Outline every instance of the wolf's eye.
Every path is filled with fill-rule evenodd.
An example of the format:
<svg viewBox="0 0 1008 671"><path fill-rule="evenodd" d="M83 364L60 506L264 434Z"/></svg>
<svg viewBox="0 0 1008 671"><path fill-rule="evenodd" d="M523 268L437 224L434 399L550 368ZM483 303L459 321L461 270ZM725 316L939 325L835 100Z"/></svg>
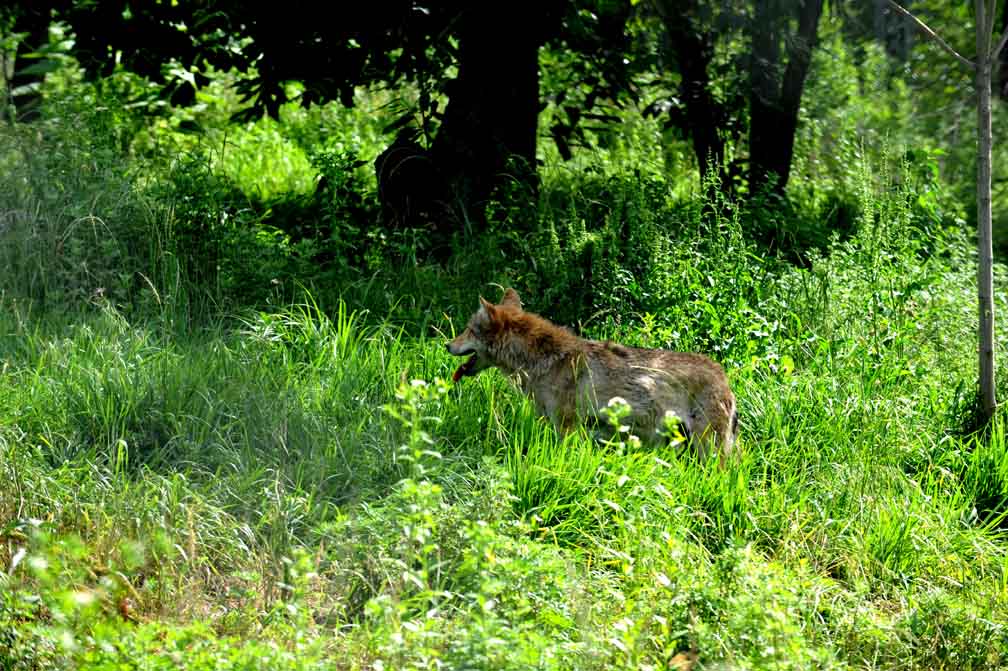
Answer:
<svg viewBox="0 0 1008 671"><path fill-rule="evenodd" d="M480 334L479 328L478 328L474 325L469 325L469 329L475 336L479 336Z"/></svg>

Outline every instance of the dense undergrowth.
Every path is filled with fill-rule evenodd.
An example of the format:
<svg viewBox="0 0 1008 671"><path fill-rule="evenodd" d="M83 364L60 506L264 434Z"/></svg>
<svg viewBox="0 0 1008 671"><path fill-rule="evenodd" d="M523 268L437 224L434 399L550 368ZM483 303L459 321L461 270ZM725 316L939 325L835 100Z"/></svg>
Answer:
<svg viewBox="0 0 1008 671"><path fill-rule="evenodd" d="M929 170L849 144L856 162L841 197L796 196L797 223L770 206L731 211L690 197L676 174L602 150L592 170L548 166L538 202L493 209L489 233L460 240L447 266L423 262L423 232L383 232L367 224L377 212L364 158L375 128L329 111L251 126L232 139L243 159L234 161L206 118L207 142L117 117L75 83L76 99L54 95L44 122L4 130L0 164L0 309L0 668L378 669L421 668L999 668L1008 664L1008 544L1004 539L1008 470L1003 418L980 437L970 434L975 368L974 257L953 203ZM527 307L590 334L642 345L706 351L725 363L740 405L743 458L727 468L580 435L561 439L497 373L446 385L453 363L442 345L484 295L495 300L508 284L520 289ZM769 227L792 241L793 256L776 256L754 241L753 226ZM848 213L841 231L829 217L839 197ZM266 156L274 162L252 170L247 161Z"/></svg>

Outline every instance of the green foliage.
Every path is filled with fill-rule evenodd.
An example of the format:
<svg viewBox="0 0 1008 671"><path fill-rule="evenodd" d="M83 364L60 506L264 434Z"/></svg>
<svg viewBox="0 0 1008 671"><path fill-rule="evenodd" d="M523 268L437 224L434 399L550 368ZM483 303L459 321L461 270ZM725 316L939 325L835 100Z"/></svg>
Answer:
<svg viewBox="0 0 1008 671"><path fill-rule="evenodd" d="M542 668L553 668L548 660L558 658L566 639L578 636L570 613L577 605L567 587L567 572L574 569L562 556L521 538L524 528L509 517L509 483L490 461L465 501L449 502L440 487L427 481L402 480L380 506L366 508L343 528L329 530L338 539L333 547L334 566L356 567L338 582L351 579L355 586L347 591L352 602L363 603L363 617L380 660L393 668L426 668L437 660L451 668L512 668L516 665L543 664Z"/></svg>
<svg viewBox="0 0 1008 671"><path fill-rule="evenodd" d="M671 185L663 178L640 170L550 182L544 189L540 229L519 247L526 267L509 269L517 286L524 289L535 305L552 306L548 315L560 323L589 325L606 331L625 330L633 345L645 342L677 349L715 350L725 359L745 356L747 322L728 322L722 315L742 313L760 300L760 281L771 265L755 256L755 247L742 236L739 216L710 214L705 204L676 201L670 197Z"/></svg>
<svg viewBox="0 0 1008 671"><path fill-rule="evenodd" d="M363 176L361 168L367 164L350 151L322 152L313 156L313 165L322 177L316 195L320 210L317 216L317 231L314 236L307 236L306 242L318 245L316 260L339 267L347 265L360 270L375 269L381 260L384 233L376 224L378 217L378 206L374 191Z"/></svg>
<svg viewBox="0 0 1008 671"><path fill-rule="evenodd" d="M960 473L963 483L964 496L968 502L972 502L973 507L969 512L970 522L1005 529L1008 525L1008 452L1006 448L1003 423L999 422L992 427L991 432L980 440L976 440L970 445L971 450L958 456Z"/></svg>
<svg viewBox="0 0 1008 671"><path fill-rule="evenodd" d="M947 154L924 142L905 152L879 134L859 142L852 131L903 125L875 98L911 105L913 96L868 71L835 40L836 59L818 61L823 109L810 106L791 205L766 201L741 209L685 179L676 158L655 166L658 126L626 112L622 129L565 168L545 168L539 198L505 193L492 209L489 235L457 238L453 258L444 266L418 262L411 241L376 231L374 185L363 161L374 156L380 119L286 108L279 121L232 130L226 145L219 125L235 101L203 97L206 108L149 122L99 100L116 87L140 86L126 78L97 87L53 80L48 115L36 128L4 127L0 155L0 258L8 269L0 284L0 668L389 668L614 669L665 668L999 668L1008 664L1005 521L1008 479L1003 417L982 434L970 435L967 419L975 368L972 250L959 220L967 207L947 179ZM708 351L724 363L739 401L741 460L722 469L667 449L644 450L620 426L620 410L613 407L614 432L562 437L495 371L447 385L454 362L442 345L478 304L509 284L518 287L529 309L592 335L639 345ZM179 132L186 120L202 125L213 142ZM258 149L284 154L254 163Z"/></svg>
<svg viewBox="0 0 1008 671"><path fill-rule="evenodd" d="M84 87L73 100L57 99L47 105L48 118L34 128L5 126L2 130L0 220L3 226L4 244L0 250L0 262L7 269L2 280L4 290L46 304L77 303L96 294L126 301L136 298L138 287L134 270L149 270L164 234L137 186L138 170L123 158L123 147L131 133L129 116L96 109L97 90Z"/></svg>

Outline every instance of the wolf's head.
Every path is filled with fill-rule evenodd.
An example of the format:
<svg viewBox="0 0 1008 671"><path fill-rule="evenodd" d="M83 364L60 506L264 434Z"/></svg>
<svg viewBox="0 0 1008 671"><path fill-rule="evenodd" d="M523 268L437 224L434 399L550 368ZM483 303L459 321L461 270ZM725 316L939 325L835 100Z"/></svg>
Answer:
<svg viewBox="0 0 1008 671"><path fill-rule="evenodd" d="M485 369L496 365L488 352L502 328L504 323L501 312L507 310L522 311L522 304L516 291L512 288L507 288L499 305L495 305L480 297L480 307L469 321L465 329L455 338L446 344L447 349L454 356L470 356L454 373L453 381L457 381L465 376L473 376Z"/></svg>

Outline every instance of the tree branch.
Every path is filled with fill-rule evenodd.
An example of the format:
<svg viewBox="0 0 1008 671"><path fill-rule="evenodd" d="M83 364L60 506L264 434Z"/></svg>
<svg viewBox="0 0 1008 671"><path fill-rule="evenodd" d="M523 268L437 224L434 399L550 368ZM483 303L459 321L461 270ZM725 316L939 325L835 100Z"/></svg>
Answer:
<svg viewBox="0 0 1008 671"><path fill-rule="evenodd" d="M996 61L1000 53L1005 46L1008 41L1008 31L1007 29L1001 37L994 50L992 51L991 58L992 61Z"/></svg>
<svg viewBox="0 0 1008 671"><path fill-rule="evenodd" d="M971 69L976 69L975 63L964 57L957 52L923 22L893 0L887 0L888 5L897 12L913 21L917 28L926 36L935 41L938 45L955 58L962 64Z"/></svg>

